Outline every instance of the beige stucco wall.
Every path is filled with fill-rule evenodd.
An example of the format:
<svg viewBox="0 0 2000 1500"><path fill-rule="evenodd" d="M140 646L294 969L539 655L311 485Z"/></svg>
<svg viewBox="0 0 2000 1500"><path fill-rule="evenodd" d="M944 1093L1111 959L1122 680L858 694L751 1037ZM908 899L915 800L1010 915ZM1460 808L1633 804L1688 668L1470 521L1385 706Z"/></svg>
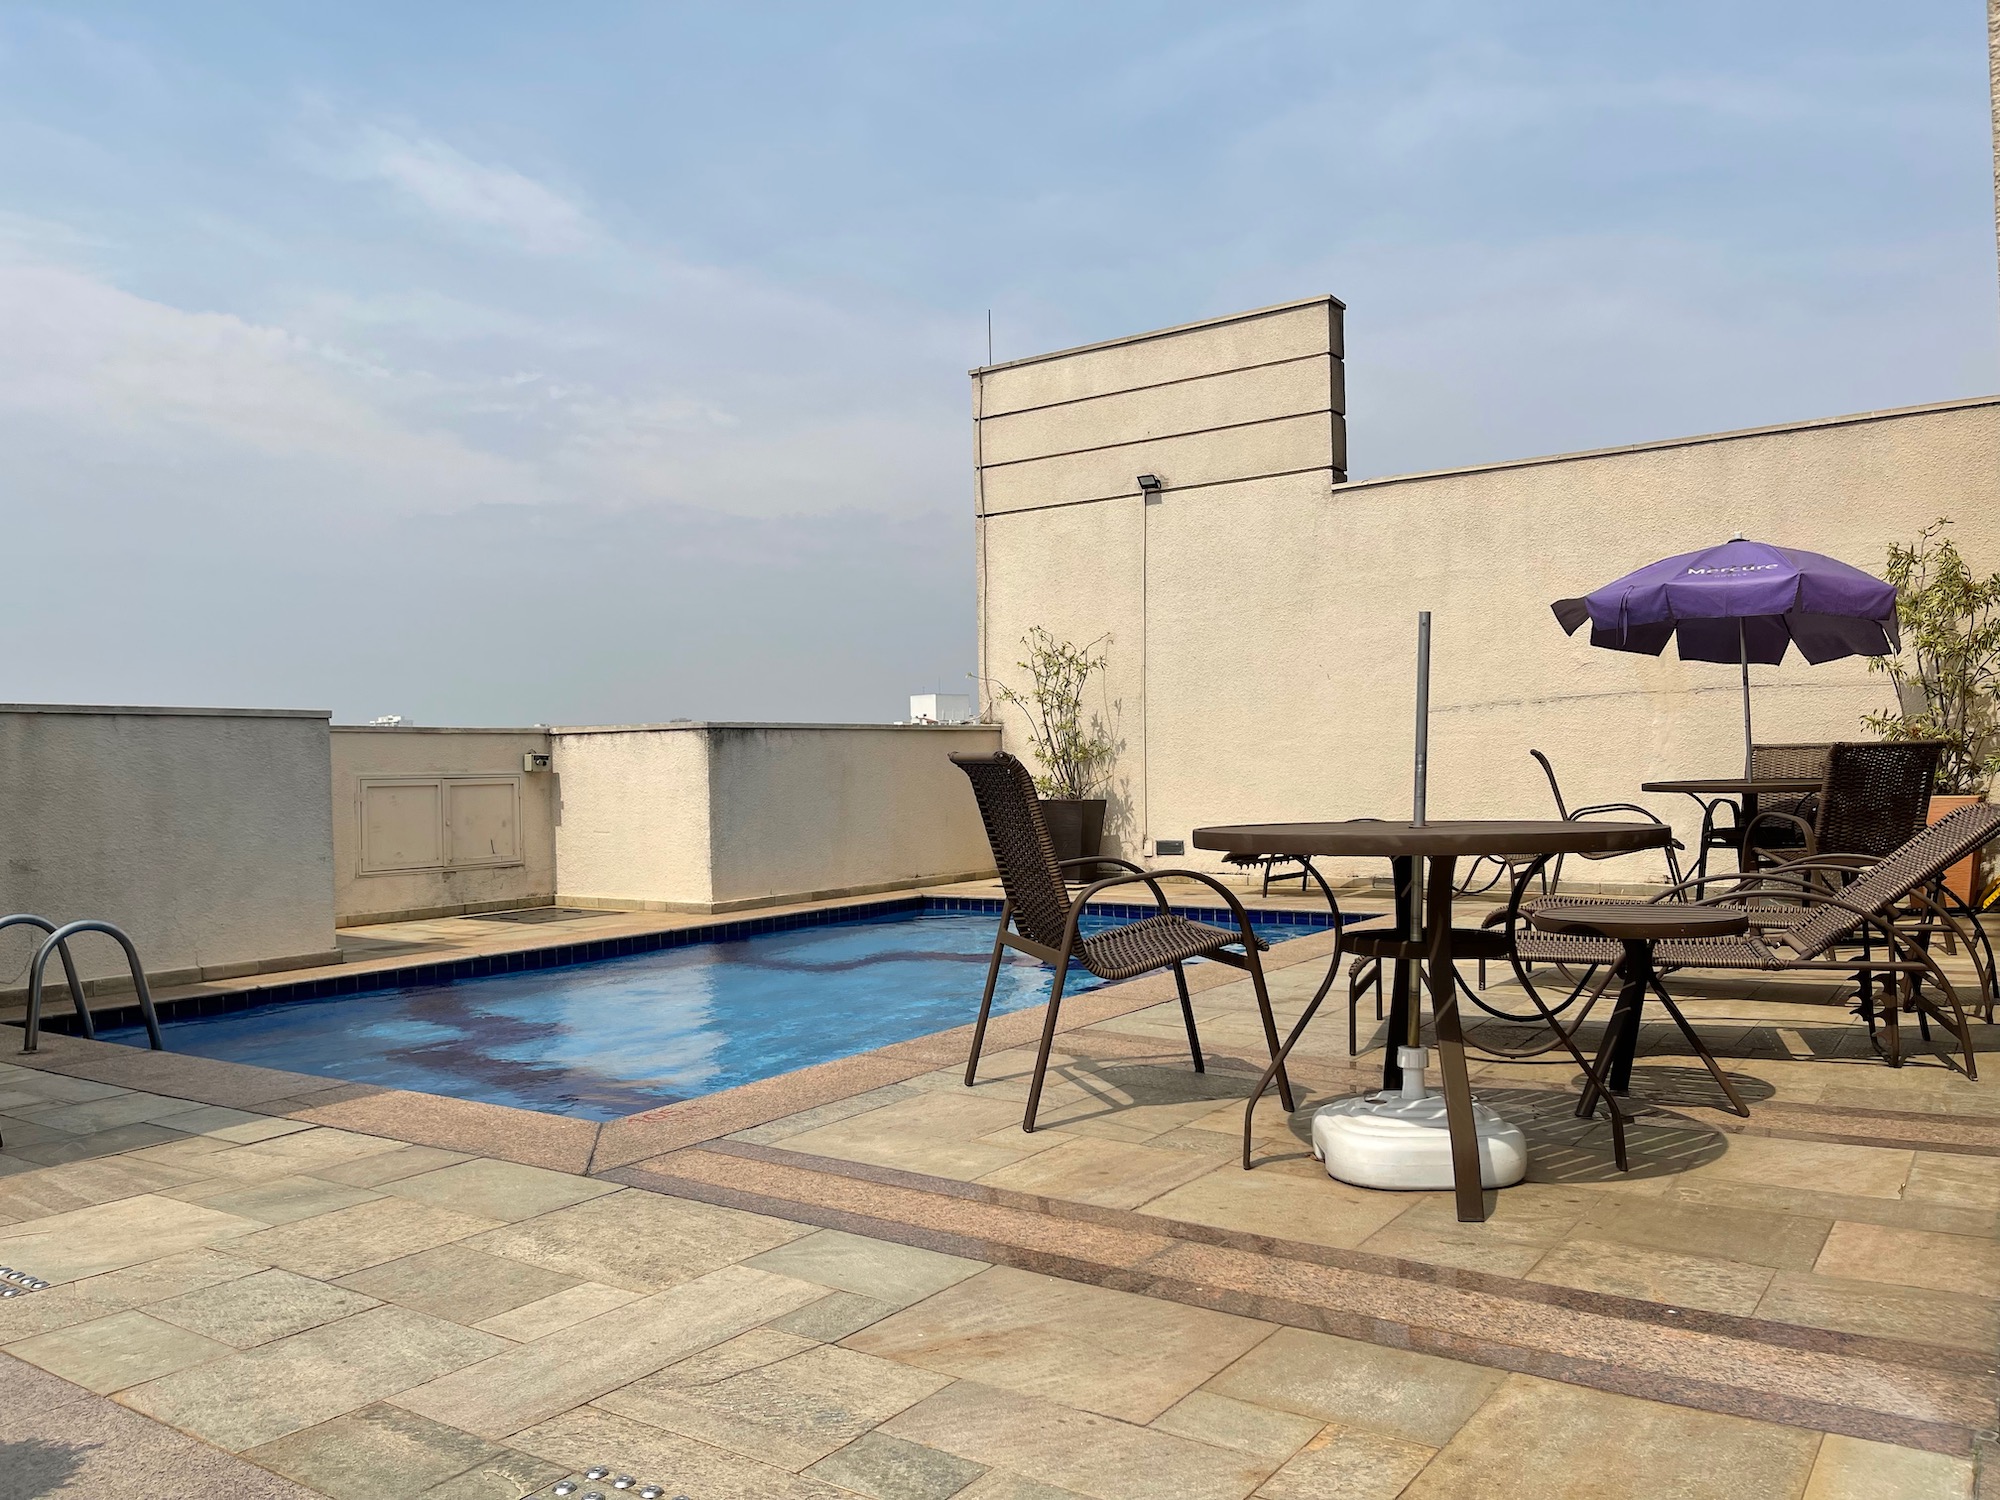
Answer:
<svg viewBox="0 0 2000 1500"><path fill-rule="evenodd" d="M59 922L88 917L108 919L132 935L151 978L166 984L329 960L335 947L327 714L312 712L0 705L0 908L37 913ZM20 989L38 935L13 929L0 936L0 992ZM86 980L126 974L123 956L109 938L86 936L73 949Z"/></svg>
<svg viewBox="0 0 2000 1500"><path fill-rule="evenodd" d="M1431 815L1547 815L1550 802L1528 748L1553 757L1572 803L1640 799L1693 833L1688 799L1639 795L1643 779L1728 772L1741 765L1740 707L1734 668L1596 650L1561 633L1548 606L1650 560L1744 534L1821 551L1879 571L1885 548L1941 514L1956 517L1958 541L1975 568L2000 568L2000 397L1444 473L1341 484L1328 469L1179 490L1090 500L1052 484L1036 509L986 510L979 519L982 672L1017 683L1014 643L1033 624L1079 640L1112 634L1106 689L1122 741L1108 825L1127 854L1214 822L1409 815L1416 611L1434 612ZM1760 741L1858 737L1860 713L1887 702L1885 683L1856 660L1814 669L1798 661L1751 669ZM1009 746L1023 745L1019 724L1007 723Z"/></svg>
<svg viewBox="0 0 2000 1500"><path fill-rule="evenodd" d="M838 726L689 724L631 728L555 729L552 741L559 799L556 850L560 902L713 911L900 887L989 871L992 866L965 779L946 759L949 750L994 748L999 731L987 726Z"/></svg>
<svg viewBox="0 0 2000 1500"><path fill-rule="evenodd" d="M549 732L544 729L456 729L403 726L338 726L331 731L333 826L336 920L343 926L549 903L555 894L554 777L550 771L524 772L524 753L550 753ZM364 873L362 854L362 784L370 777L451 777L492 776L518 779L520 859L516 864Z"/></svg>

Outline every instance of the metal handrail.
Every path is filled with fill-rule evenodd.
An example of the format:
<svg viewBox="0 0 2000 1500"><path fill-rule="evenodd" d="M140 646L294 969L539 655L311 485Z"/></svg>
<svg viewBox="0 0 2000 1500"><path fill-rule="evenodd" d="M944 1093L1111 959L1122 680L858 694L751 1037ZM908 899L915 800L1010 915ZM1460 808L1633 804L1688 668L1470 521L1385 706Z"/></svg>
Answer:
<svg viewBox="0 0 2000 1500"><path fill-rule="evenodd" d="M126 952L151 1050L165 1050L153 1003L135 944L121 929L103 920L85 919L67 923L49 934L37 952L31 966L23 1053L37 1052L44 971L51 951L61 951L85 1039L94 1039L94 1026L68 954L67 938L85 932L101 932L115 939ZM41 926L40 918L28 919Z"/></svg>
<svg viewBox="0 0 2000 1500"><path fill-rule="evenodd" d="M73 1002L88 1028L89 1023L84 990L65 940L58 947ZM58 925L43 917L30 913L16 913L0 917L0 930L19 925L32 926L47 934L54 934Z"/></svg>

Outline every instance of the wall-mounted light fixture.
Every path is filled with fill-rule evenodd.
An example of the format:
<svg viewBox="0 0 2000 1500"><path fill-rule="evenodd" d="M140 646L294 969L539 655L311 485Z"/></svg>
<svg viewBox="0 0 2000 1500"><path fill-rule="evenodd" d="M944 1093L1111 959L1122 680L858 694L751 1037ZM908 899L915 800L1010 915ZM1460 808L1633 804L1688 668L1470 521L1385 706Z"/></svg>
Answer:
<svg viewBox="0 0 2000 1500"><path fill-rule="evenodd" d="M1138 475L1136 481L1141 491L1149 498L1158 494L1164 490L1164 482L1159 476L1150 473Z"/></svg>

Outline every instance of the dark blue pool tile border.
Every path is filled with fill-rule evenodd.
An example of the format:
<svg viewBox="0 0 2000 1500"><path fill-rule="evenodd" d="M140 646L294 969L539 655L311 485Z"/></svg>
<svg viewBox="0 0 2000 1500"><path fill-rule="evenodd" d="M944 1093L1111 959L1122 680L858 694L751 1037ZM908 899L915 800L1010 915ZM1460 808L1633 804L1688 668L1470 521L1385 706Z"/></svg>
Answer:
<svg viewBox="0 0 2000 1500"><path fill-rule="evenodd" d="M784 931L861 922L922 911L970 912L997 915L1003 907L998 898L908 895L794 912L689 925L680 928L318 978L261 985L158 1001L155 1009L161 1022L231 1013L276 1003L334 998L569 966L702 944L733 942ZM1250 915L1261 924L1325 930L1333 925L1329 912L1253 908ZM42 1028L64 1034L81 1034L77 1016L67 1008L67 997L53 987L48 993ZM91 1009L95 1027L105 1030L142 1024L137 1003ZM1091 902L1089 911L1113 918L1134 919L1156 914L1152 904ZM1233 918L1226 908L1175 906L1174 911L1193 920L1228 923Z"/></svg>

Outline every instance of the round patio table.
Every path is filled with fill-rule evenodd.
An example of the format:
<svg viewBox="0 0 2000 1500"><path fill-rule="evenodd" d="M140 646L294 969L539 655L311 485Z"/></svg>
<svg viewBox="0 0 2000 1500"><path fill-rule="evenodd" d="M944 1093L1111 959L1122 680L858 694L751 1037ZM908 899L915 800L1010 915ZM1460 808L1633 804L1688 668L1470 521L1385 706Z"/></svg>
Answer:
<svg viewBox="0 0 2000 1500"><path fill-rule="evenodd" d="M1690 796L1703 808L1705 820L1713 806L1732 797L1740 799L1739 826L1746 826L1757 814L1757 800L1762 795L1803 795L1821 790L1822 782L1819 778L1761 778L1731 776L1715 778L1686 778L1651 781L1642 784L1642 790L1651 793L1682 793ZM1750 851L1747 844L1739 848L1739 868L1747 873L1752 868ZM1699 851L1699 872L1705 873L1707 851L1706 846Z"/></svg>
<svg viewBox="0 0 2000 1500"><path fill-rule="evenodd" d="M1429 860L1422 947L1411 946L1396 956L1389 1028L1392 1038L1407 1036L1413 998L1412 973L1419 954L1429 968L1437 1048L1452 1152L1457 1218L1466 1222L1486 1218L1471 1093L1466 1069L1453 960L1452 900L1457 858L1483 856L1528 859L1571 853L1623 852L1663 846L1672 836L1663 824L1592 821L1455 820L1414 823L1360 819L1335 822L1214 826L1193 831L1194 847L1226 853L1385 857L1392 861L1398 932L1409 934L1414 913L1414 860ZM1260 1079L1246 1106L1246 1140L1252 1111L1323 1000L1334 974L1332 969ZM1393 1043L1384 1065L1384 1089L1399 1087L1402 1080ZM1563 1029L1548 1019L1588 1076L1592 1071ZM1345 943L1338 943L1331 964L1337 968Z"/></svg>

